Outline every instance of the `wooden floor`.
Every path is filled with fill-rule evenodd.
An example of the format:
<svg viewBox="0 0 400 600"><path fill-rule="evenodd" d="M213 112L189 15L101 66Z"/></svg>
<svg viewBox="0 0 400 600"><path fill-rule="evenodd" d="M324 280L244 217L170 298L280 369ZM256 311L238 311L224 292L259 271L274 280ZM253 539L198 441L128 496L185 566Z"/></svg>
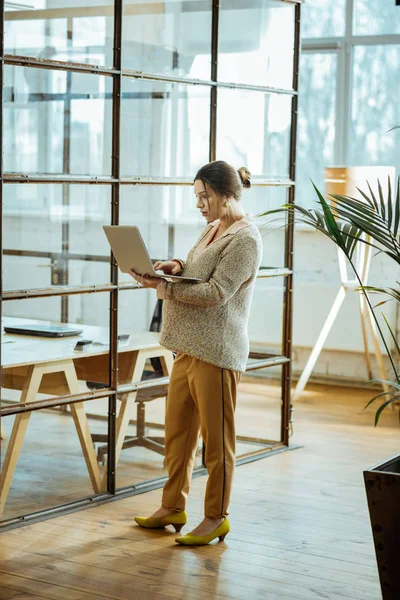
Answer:
<svg viewBox="0 0 400 600"><path fill-rule="evenodd" d="M133 514L147 514L159 505L160 490L0 534L0 600L15 598L19 600L98 600L102 599L153 600L171 599L188 600L340 600L345 599L380 600L380 594L361 471L398 452L399 446L398 414L387 410L382 423L376 430L372 425L373 410L360 414L370 393L356 390L311 386L296 405L294 443L303 444L303 448L273 456L238 468L231 508L232 530L224 542L202 548L185 548L175 545L173 531L147 531L131 525ZM189 506L189 528L201 519L205 478L194 479ZM250 401L263 392L263 384L245 383L243 389Z"/></svg>

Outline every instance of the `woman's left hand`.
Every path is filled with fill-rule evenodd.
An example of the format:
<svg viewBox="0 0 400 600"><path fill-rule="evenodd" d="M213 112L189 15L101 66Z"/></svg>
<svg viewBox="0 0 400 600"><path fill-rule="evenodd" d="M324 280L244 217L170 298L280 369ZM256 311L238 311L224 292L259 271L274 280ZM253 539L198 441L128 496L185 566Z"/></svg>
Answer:
<svg viewBox="0 0 400 600"><path fill-rule="evenodd" d="M162 279L160 278L152 277L146 274L142 276L132 270L129 271L130 275L145 288L151 288L156 289L158 285Z"/></svg>

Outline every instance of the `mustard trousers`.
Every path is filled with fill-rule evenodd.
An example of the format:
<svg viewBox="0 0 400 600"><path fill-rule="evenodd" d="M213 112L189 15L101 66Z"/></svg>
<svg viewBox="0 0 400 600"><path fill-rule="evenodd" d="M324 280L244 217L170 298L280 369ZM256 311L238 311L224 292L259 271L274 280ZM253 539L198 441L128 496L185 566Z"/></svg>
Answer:
<svg viewBox="0 0 400 600"><path fill-rule="evenodd" d="M239 372L221 368L184 354L178 354L175 360L170 380L166 411L165 430L166 463L169 478L163 489L162 504L165 508L178 511L185 509L189 491L197 446L200 432L205 446L205 461L209 476L207 483L205 499L205 516L212 517L227 516L235 465L235 453L236 447L234 414L236 405L237 387L241 377Z"/></svg>

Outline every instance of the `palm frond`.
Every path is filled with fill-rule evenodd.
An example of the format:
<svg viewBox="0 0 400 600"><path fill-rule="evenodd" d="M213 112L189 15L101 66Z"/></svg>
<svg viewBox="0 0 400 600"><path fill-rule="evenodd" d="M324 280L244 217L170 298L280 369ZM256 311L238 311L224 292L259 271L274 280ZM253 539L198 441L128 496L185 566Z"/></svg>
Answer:
<svg viewBox="0 0 400 600"><path fill-rule="evenodd" d="M400 391L400 381L398 382L397 382L390 380L373 379L368 382L370 384L378 383L376 384L386 384ZM386 393L392 393L390 392L383 392Z"/></svg>
<svg viewBox="0 0 400 600"><path fill-rule="evenodd" d="M392 231L393 214L392 197L392 189L390 176L388 176L388 190L387 217L387 221L389 230Z"/></svg>
<svg viewBox="0 0 400 600"><path fill-rule="evenodd" d="M376 412L375 417L375 426L377 426L379 421L381 414L385 408L395 401L400 397L400 394L394 394L392 397L381 405Z"/></svg>
<svg viewBox="0 0 400 600"><path fill-rule="evenodd" d="M385 315L382 312L382 316L385 321L386 324L397 351L400 357L400 346L397 340L392 328L389 323Z"/></svg>
<svg viewBox="0 0 400 600"><path fill-rule="evenodd" d="M381 183L378 179L378 189L380 204L381 209L380 214L383 220L386 221L386 212L385 201L383 196L383 192L381 184ZM387 223L389 228L390 228L389 223Z"/></svg>
<svg viewBox="0 0 400 600"><path fill-rule="evenodd" d="M356 227L363 233L367 234L370 239L361 238L360 241L376 248L376 244L380 244L383 248L383 252L400 264L400 241L399 237L400 215L400 177L397 181L396 197L393 198L390 178L388 178L387 202L386 203L381 184L378 180L378 201L368 181L369 195L358 188L363 199L336 194L330 195L335 201L333 212L335 217ZM320 202L320 195L317 200Z"/></svg>
<svg viewBox="0 0 400 600"><path fill-rule="evenodd" d="M360 233L356 227L348 223L336 222L329 206L326 202L325 210L321 211L313 209L308 210L301 206L289 204L285 204L279 208L259 214L258 218L268 217L278 214L286 215L289 210L296 212L296 220L312 227L323 234L341 248L349 258L352 258Z"/></svg>
<svg viewBox="0 0 400 600"><path fill-rule="evenodd" d="M365 290L368 293L377 293L387 295L391 297L397 301L400 302L400 289L392 288L381 288L373 286L360 286L356 288L356 291L361 291Z"/></svg>
<svg viewBox="0 0 400 600"><path fill-rule="evenodd" d="M399 124L397 125L396 125L391 128L384 133L388 133L392 131L400 128L400 124Z"/></svg>
<svg viewBox="0 0 400 600"><path fill-rule="evenodd" d="M386 391L387 392L382 392L378 394L370 400L364 408L363 411L365 410L377 400L385 396L390 396L390 398L381 404L377 410L375 414L375 421L374 423L376 427L379 422L380 417L384 409L391 404L400 398L400 393L396 392Z"/></svg>
<svg viewBox="0 0 400 600"><path fill-rule="evenodd" d="M400 212L400 176L397 181L397 190L395 204L395 214L393 226L393 234L397 240L398 230L399 232Z"/></svg>

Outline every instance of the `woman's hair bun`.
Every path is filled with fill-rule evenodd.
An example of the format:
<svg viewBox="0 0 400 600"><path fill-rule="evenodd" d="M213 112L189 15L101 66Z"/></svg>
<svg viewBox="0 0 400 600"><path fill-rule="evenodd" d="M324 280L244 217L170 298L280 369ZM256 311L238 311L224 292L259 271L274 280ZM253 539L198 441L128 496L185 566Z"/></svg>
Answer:
<svg viewBox="0 0 400 600"><path fill-rule="evenodd" d="M249 170L245 167L242 167L238 169L238 173L244 188L250 188L251 186L251 174Z"/></svg>

